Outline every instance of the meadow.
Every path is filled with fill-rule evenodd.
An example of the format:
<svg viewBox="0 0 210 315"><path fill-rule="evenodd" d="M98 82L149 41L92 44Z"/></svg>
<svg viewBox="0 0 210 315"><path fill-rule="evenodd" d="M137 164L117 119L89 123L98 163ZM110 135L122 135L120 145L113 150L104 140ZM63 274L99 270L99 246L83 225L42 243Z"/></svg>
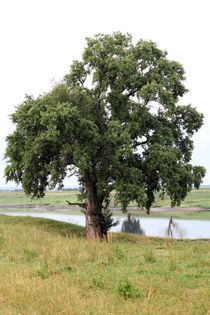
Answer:
<svg viewBox="0 0 210 315"><path fill-rule="evenodd" d="M44 314L88 314L196 314L200 315L209 313L210 307L210 300L209 279L210 245L209 241L198 241L164 239L125 234L109 233L108 242L86 241L83 237L84 228L67 223L57 222L52 220L26 217L11 217L0 214L0 314L6 315L21 314Z"/></svg>
<svg viewBox="0 0 210 315"><path fill-rule="evenodd" d="M67 205L66 200L68 200L71 202L77 202L77 197L80 191L73 190L71 191L47 191L44 198L38 199L31 199L31 197L27 196L21 191L0 191L0 204L19 204L42 205ZM187 197L180 206L182 208L193 208L191 207L206 209L210 209L210 188L204 188L197 190L193 190L189 193ZM168 196L167 196L162 200L156 196L156 200L152 207L170 207L170 200ZM111 206L114 206L114 195L111 199ZM136 206L136 203L131 203L130 206Z"/></svg>
<svg viewBox="0 0 210 315"><path fill-rule="evenodd" d="M170 209L170 201L167 195L164 200L160 200L157 195L150 215L154 217L168 217L172 216L175 218L200 219L210 219L210 189L204 189L196 190L192 190L188 195L179 208ZM11 211L11 209L4 209L3 205L12 205L12 210L25 211L24 204L32 208L38 206L41 208L47 207L56 206L57 210L62 212L62 209L65 208L65 212L68 211L71 213L78 213L79 208L75 207L69 207L66 201L67 200L73 203L77 202L77 198L79 191L72 190L74 191L48 191L44 198L31 200L31 198L27 196L21 191L0 191L0 206L2 211L6 212L7 210ZM112 208L113 214L118 215L123 215L120 209L120 205L115 205L114 200L114 196L112 195L110 206ZM134 202L130 204L129 212L135 215L147 216L144 211L132 209L137 206ZM18 209L15 208L15 205L18 206ZM26 211L30 211L29 207ZM21 209L21 205L23 206Z"/></svg>

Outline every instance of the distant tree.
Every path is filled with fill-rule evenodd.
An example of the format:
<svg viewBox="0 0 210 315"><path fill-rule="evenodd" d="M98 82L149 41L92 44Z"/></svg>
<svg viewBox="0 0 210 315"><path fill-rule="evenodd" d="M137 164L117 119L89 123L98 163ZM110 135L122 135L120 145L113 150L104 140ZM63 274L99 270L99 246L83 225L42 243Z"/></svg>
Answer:
<svg viewBox="0 0 210 315"><path fill-rule="evenodd" d="M81 61L74 61L69 74L49 92L34 99L32 96L26 96L25 100L11 117L16 129L7 139L5 176L7 181L14 180L17 184L21 183L25 193L34 197L43 197L46 186L53 188L58 184L61 189L68 172L77 174L81 187L81 201L86 214L86 238L102 238L106 236L107 230L113 223L108 207L111 193L114 189L116 198L125 212L130 201L136 201L139 207L146 208L148 214L157 192L162 197L166 192L170 197L172 206L179 205L193 186L198 188L205 174L205 169L200 166L191 166L190 162L193 148L192 135L202 126L203 116L189 105L185 106L178 105L179 100L187 91L183 83L185 79L183 67L179 63L166 59L167 53L159 49L153 42L140 40L134 46L131 35L117 32L112 35L99 34L92 38L87 38L87 44Z"/></svg>

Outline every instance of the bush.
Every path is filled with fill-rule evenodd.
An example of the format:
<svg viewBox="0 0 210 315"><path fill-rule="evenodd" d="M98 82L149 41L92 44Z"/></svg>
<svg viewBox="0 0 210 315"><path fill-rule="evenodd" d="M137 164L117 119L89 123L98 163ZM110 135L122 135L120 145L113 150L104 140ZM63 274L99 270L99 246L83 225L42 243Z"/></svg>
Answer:
<svg viewBox="0 0 210 315"><path fill-rule="evenodd" d="M143 292L138 288L135 287L130 281L126 279L127 280L120 281L120 283L118 285L118 292L120 296L124 297L124 299L136 299L140 298L144 296Z"/></svg>

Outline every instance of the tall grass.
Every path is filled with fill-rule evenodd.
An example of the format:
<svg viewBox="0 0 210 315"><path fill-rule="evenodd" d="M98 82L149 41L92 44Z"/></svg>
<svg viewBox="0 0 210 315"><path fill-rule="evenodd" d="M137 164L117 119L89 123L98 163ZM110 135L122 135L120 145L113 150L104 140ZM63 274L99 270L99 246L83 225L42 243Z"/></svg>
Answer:
<svg viewBox="0 0 210 315"><path fill-rule="evenodd" d="M54 225L50 220L30 218L14 218L0 215L0 314L122 314L207 314L209 307L209 275L210 243L198 241L179 241L166 239L150 238L135 235L117 234L113 233L109 235L109 243L96 241L86 241L82 236L82 229L71 225L54 221ZM68 227L71 232L67 233Z"/></svg>

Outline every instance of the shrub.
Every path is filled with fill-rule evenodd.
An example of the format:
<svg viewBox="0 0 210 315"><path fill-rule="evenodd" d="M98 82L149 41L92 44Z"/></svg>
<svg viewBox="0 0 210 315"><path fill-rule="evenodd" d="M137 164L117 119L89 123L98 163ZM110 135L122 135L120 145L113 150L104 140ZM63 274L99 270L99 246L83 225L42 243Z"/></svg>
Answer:
<svg viewBox="0 0 210 315"><path fill-rule="evenodd" d="M124 299L136 299L140 298L144 296L143 292L138 288L135 287L130 281L126 279L127 280L120 281L120 283L118 285L118 292L120 296L124 297Z"/></svg>

